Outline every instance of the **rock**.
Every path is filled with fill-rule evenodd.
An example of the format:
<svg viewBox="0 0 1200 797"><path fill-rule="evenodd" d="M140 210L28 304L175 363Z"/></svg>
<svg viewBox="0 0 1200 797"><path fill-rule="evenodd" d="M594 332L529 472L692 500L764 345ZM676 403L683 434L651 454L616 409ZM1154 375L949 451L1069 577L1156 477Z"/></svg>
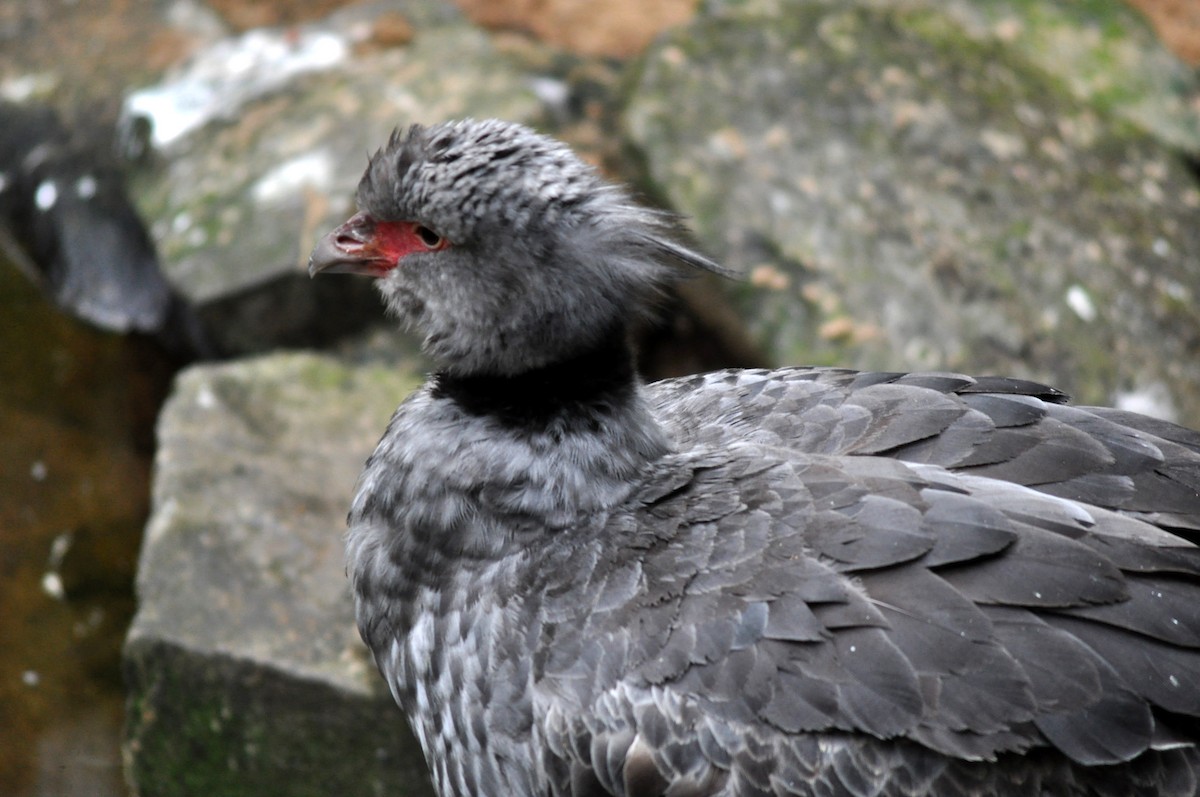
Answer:
<svg viewBox="0 0 1200 797"><path fill-rule="evenodd" d="M531 121L542 109L529 77L515 59L497 52L484 33L464 23L431 21L418 29L408 46L388 48L375 46L371 19L341 16L303 32L255 30L218 44L225 56L210 63L201 57L153 91L132 96L129 109L153 109L157 121L151 134L163 147L159 167L135 182L137 201L151 224L169 280L198 307L221 348L231 354L260 351L280 345L319 345L335 334L380 318L380 305L367 281L341 280L309 285L305 264L313 242L353 212L352 197L368 157L396 126L473 114ZM234 98L217 64L237 63L231 52L251 61L278 65L262 71L290 77L268 80ZM198 94L214 117L192 118L189 100Z"/></svg>
<svg viewBox="0 0 1200 797"><path fill-rule="evenodd" d="M128 697L126 754L128 773L137 795L234 795L429 794L423 759L356 632L342 557L342 530L355 478L395 405L417 382L410 373L373 367L349 368L317 355L285 354L183 371L160 418L152 517L146 529L137 580L139 607L123 651Z"/></svg>
<svg viewBox="0 0 1200 797"><path fill-rule="evenodd" d="M1107 111L1164 142L1194 156L1200 153L1200 73L1172 54L1151 28L1146 18L1123 2L1073 2L1060 0L1033 4L1011 0L948 0L939 0L938 6L975 40L1000 42L1012 56L1026 59L1087 105Z"/></svg>
<svg viewBox="0 0 1200 797"><path fill-rule="evenodd" d="M713 8L651 49L633 78L625 116L629 139L641 152L652 191L692 217L708 249L750 277L734 294L755 338L777 362L824 363L887 369L931 368L1005 373L1050 381L1085 403L1110 403L1125 395L1166 394L1162 413L1200 424L1200 317L1194 295L1200 258L1200 190L1184 166L1155 139L1076 97L1003 43L967 36L954 16L930 7L865 7L762 0Z"/></svg>

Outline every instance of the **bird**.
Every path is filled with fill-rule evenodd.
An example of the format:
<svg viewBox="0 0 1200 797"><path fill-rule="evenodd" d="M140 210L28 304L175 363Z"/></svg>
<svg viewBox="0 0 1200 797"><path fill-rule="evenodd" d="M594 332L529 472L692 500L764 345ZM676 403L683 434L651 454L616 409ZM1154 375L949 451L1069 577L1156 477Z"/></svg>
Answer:
<svg viewBox="0 0 1200 797"><path fill-rule="evenodd" d="M112 134L101 124L66 124L48 104L0 101L0 249L64 311L104 331L150 335L178 361L213 358L219 355L195 307L171 286L163 273L153 240L125 190L125 182L116 159L99 142Z"/></svg>
<svg viewBox="0 0 1200 797"><path fill-rule="evenodd" d="M469 119L398 128L370 160L357 189L357 213L316 243L308 270L372 276L388 309L421 343L433 372L398 408L359 479L349 511L345 558L358 628L424 753L438 795L748 797L752 795L1195 795L1200 780L1200 432L1123 410L1072 405L1059 389L1015 378L804 367L728 370L644 383L628 336L678 278L726 269L696 250L677 215L645 206L553 138L511 121Z"/></svg>

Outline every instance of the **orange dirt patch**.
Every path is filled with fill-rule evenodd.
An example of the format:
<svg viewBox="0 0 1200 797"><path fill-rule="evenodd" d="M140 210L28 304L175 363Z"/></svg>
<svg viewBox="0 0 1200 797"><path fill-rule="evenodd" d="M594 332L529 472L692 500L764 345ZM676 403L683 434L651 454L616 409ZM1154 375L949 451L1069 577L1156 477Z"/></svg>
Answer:
<svg viewBox="0 0 1200 797"><path fill-rule="evenodd" d="M1163 43L1183 60L1192 65L1200 66L1200 0L1126 0L1129 4L1146 15Z"/></svg>
<svg viewBox="0 0 1200 797"><path fill-rule="evenodd" d="M642 51L655 36L667 28L686 22L695 12L698 0L561 0L455 0L472 21L485 27L526 31L547 42L579 54L618 57L629 57Z"/></svg>

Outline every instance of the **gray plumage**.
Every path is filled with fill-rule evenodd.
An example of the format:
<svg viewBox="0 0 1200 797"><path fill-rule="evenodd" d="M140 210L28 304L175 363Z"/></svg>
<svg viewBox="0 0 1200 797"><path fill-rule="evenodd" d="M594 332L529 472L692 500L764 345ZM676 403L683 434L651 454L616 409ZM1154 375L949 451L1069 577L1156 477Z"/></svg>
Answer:
<svg viewBox="0 0 1200 797"><path fill-rule="evenodd" d="M372 160L357 193L361 213L318 245L310 269L374 273L389 308L420 336L439 371L400 406L362 476L350 513L347 551L360 631L421 742L440 795L775 795L1196 794L1200 786L1200 434L1126 412L1067 406L1061 392L1025 381L944 374L891 374L808 368L726 371L642 386L635 376L625 330L681 265L721 269L676 241L670 216L641 208L557 143L511 123L463 121L398 133Z"/></svg>

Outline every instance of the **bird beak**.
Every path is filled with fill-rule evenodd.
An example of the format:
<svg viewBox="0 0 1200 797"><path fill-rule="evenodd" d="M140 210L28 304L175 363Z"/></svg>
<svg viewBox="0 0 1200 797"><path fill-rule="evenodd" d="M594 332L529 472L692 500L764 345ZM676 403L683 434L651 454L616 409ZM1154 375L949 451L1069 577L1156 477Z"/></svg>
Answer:
<svg viewBox="0 0 1200 797"><path fill-rule="evenodd" d="M321 239L316 245L310 257L308 270L311 278L321 273L337 273L358 274L379 277L391 270L396 264L381 247L376 232L377 223L370 215L360 212Z"/></svg>

